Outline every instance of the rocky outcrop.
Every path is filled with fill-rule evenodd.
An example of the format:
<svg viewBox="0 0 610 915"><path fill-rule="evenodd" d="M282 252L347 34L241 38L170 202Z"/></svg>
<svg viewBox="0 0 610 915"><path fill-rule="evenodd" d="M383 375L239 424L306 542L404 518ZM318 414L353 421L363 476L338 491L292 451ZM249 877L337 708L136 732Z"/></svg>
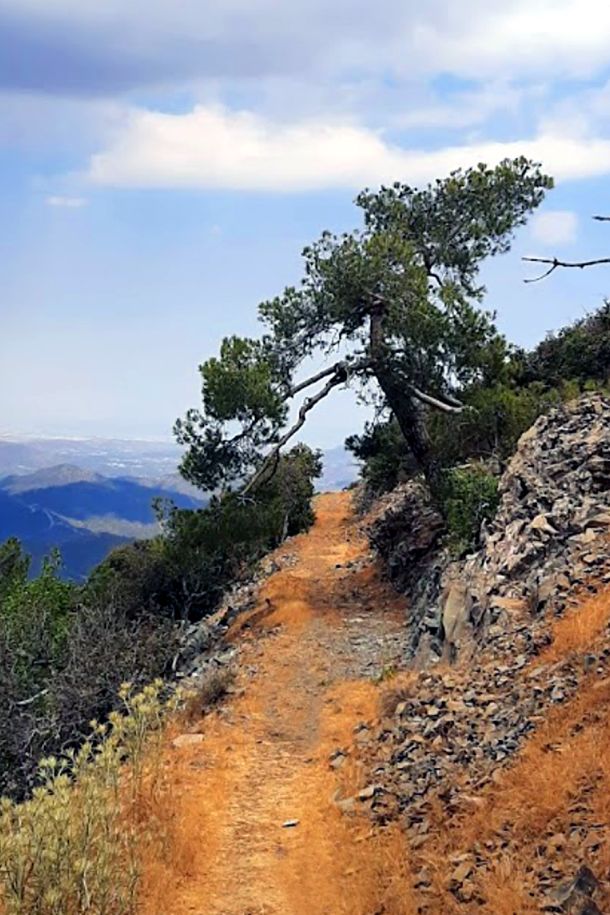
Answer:
<svg viewBox="0 0 610 915"><path fill-rule="evenodd" d="M432 503L428 490L423 483L415 480L402 484L387 497L382 515L369 526L369 536L372 544L383 559L390 578L400 589L411 591L421 577L421 565L430 559L431 555L436 549L445 530L444 520Z"/></svg>
<svg viewBox="0 0 610 915"><path fill-rule="evenodd" d="M354 799L383 824L398 817L408 837L419 913L438 913L438 878L429 865L439 859L439 837L450 830L448 868L443 884L448 911L497 911L488 891L503 862L520 860L519 881L536 911L597 915L610 910L602 837L607 822L599 814L597 755L603 745L610 686L610 624L605 624L564 655L544 651L552 643L555 618L567 611L585 614L590 606L608 606L608 593L586 602L582 594L610 581L610 398L590 394L539 419L523 437L500 483L501 499L497 515L482 533L480 549L463 561L446 564L426 600L416 595L416 568L404 580L415 595L409 642L425 669L409 673L402 685L390 686L382 704L382 718L372 725L366 749L353 751L368 767L371 792ZM461 829L475 811L490 811L510 794L510 774L523 758L519 753L538 731L540 760L571 758L571 741L579 734L591 749L585 777L576 778L567 800L528 830L515 830L509 815L496 823L482 839ZM570 763L551 765L550 792L570 775ZM442 656L463 661L453 666L428 667L424 662Z"/></svg>
<svg viewBox="0 0 610 915"><path fill-rule="evenodd" d="M399 818L408 838L413 870L421 874L415 886L419 896L418 912L434 915L439 912L433 879L427 872L430 848L449 825L458 835L462 824L495 793L503 772L516 762L520 750L551 713L574 701L586 683L593 696L605 696L610 682L610 626L606 626L585 655L572 655L552 664L531 657L544 646L532 639L529 625L515 628L510 636L530 638L530 651L516 653L509 638L502 639L502 658L487 645L470 663L453 669L419 671L406 687L389 687L383 705L383 718L372 725L367 745L352 752L369 770L370 786L356 797L382 825ZM605 829L594 806L589 803L590 785L586 785L570 806L531 837L536 849L527 868L528 887L544 912L599 913L591 898L598 882L589 885L580 877L584 861L595 865L596 872L604 873L597 855L600 830ZM469 840L457 853L447 875L447 889L464 911L497 911L484 906L476 885L496 870L501 860L522 853L523 834L516 838L510 819L482 842ZM605 699L597 704L583 704L570 732L596 727L608 717ZM563 752L560 743L547 745L548 753ZM556 843L561 842L561 859L556 856ZM567 902L582 905L570 909Z"/></svg>
<svg viewBox="0 0 610 915"><path fill-rule="evenodd" d="M424 660L455 656L461 650L472 649L474 638L495 637L510 628L513 614L524 611L533 620L548 611L561 615L572 592L585 581L600 580L610 573L610 561L605 534L610 527L610 398L592 393L544 414L521 439L516 452L500 482L500 504L494 520L481 532L481 549L461 562L449 563L446 557L425 554L425 544L433 551L439 544L439 524L430 522L431 507L427 505L418 524L407 511L390 520L389 529L397 528L403 519L401 547L385 553L392 577L410 591L413 603L410 625L412 651ZM384 556L379 531L389 523L386 515L371 537ZM422 577L427 578L425 589L418 583ZM392 540L400 541L397 531Z"/></svg>
<svg viewBox="0 0 610 915"><path fill-rule="evenodd" d="M442 648L438 638L437 612L434 608L440 591L442 575L448 564L448 554L442 547L446 527L442 517L434 505L426 486L421 482L414 480L400 485L382 499L375 518L368 526L368 536L373 547L382 560L386 573L397 589L408 594L411 600L408 627L409 651L413 654L417 651L422 633L429 633L432 644L439 654Z"/></svg>

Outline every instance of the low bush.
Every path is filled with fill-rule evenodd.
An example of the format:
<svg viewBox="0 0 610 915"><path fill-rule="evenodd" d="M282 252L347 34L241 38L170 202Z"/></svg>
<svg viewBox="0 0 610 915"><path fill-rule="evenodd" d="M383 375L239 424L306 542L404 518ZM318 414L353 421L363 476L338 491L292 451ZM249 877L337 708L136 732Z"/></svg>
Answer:
<svg viewBox="0 0 610 915"><path fill-rule="evenodd" d="M222 701L228 694L236 679L236 671L231 667L220 667L205 674L197 685L190 690L188 695L185 699L183 713L185 721L189 724L200 719L205 713Z"/></svg>
<svg viewBox="0 0 610 915"><path fill-rule="evenodd" d="M60 754L69 748L76 748L85 737L90 719L104 717L114 708L119 685L128 678L141 685L164 673L177 648L176 631L167 620L146 613L132 619L124 609L100 594L90 593L85 604L81 589L60 579L58 557L46 561L38 578L28 579L28 562L14 541L0 548L0 563L6 570L0 581L0 793L21 799L34 785L39 757Z"/></svg>
<svg viewBox="0 0 610 915"><path fill-rule="evenodd" d="M374 497L390 491L415 473L416 466L407 446L405 440L395 419L391 419L387 422L367 423L362 434L349 436L345 444L362 466L361 475L367 492Z"/></svg>
<svg viewBox="0 0 610 915"><path fill-rule="evenodd" d="M319 454L300 444L280 459L271 476L250 498L231 493L212 499L208 507L197 512L171 508L162 516L163 534L151 541L135 543L116 550L94 571L83 588L61 580L59 554L47 560L37 578L29 578L29 562L15 539L0 547L0 794L22 799L32 789L40 756L57 755L81 745L91 718L105 718L115 707L118 685L128 678L139 686L168 671L178 649L181 623L198 620L212 612L228 587L252 572L253 564L288 536L306 529L313 522L312 501L315 478L322 472Z"/></svg>
<svg viewBox="0 0 610 915"><path fill-rule="evenodd" d="M498 490L498 479L481 465L474 464L468 466L451 469L445 473L441 491L441 503L447 524L447 542L453 555L460 556L474 548L477 544L482 523L486 519L492 518L496 511L499 499Z"/></svg>

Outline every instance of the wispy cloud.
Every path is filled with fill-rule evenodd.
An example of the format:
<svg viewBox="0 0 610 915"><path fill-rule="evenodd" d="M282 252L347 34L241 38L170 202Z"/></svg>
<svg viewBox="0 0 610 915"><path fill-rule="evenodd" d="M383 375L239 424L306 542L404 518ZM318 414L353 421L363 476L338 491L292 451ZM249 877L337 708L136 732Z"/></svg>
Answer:
<svg viewBox="0 0 610 915"><path fill-rule="evenodd" d="M84 197L56 195L53 195L46 197L45 202L48 206L55 207L73 209L80 209L88 204L88 200Z"/></svg>
<svg viewBox="0 0 610 915"><path fill-rule="evenodd" d="M567 245L576 241L578 232L578 217L574 212L557 210L536 214L529 225L532 238L543 245Z"/></svg>

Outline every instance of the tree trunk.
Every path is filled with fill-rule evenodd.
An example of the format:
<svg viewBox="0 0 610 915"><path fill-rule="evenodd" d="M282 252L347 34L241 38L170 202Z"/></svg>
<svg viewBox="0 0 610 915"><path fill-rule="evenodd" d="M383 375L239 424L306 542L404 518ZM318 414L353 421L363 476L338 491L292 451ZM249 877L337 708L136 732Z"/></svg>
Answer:
<svg viewBox="0 0 610 915"><path fill-rule="evenodd" d="M437 492L440 474L440 468L434 455L425 421L425 408L410 392L408 386L392 368L383 333L383 306L371 314L370 335L370 354L373 371L377 380L396 419L407 444L424 475L432 493Z"/></svg>

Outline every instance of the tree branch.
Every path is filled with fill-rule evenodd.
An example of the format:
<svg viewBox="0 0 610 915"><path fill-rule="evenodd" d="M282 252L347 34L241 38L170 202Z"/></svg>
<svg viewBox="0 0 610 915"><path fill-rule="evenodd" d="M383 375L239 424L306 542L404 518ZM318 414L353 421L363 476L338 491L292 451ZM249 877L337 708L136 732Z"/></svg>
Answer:
<svg viewBox="0 0 610 915"><path fill-rule="evenodd" d="M550 265L548 270L547 270L539 276L523 280L527 283L537 282L547 277L558 268L572 268L583 269L587 267L603 264L610 264L610 257L599 258L586 261L574 262L561 261L556 258L528 257L522 257L523 261Z"/></svg>
<svg viewBox="0 0 610 915"><path fill-rule="evenodd" d="M303 390L328 376L336 373L344 364L343 362L338 362L292 387L289 392L289 396L292 397L299 393Z"/></svg>
<svg viewBox="0 0 610 915"><path fill-rule="evenodd" d="M347 365L342 362L333 367L334 371L332 376L318 393L304 401L299 410L297 419L291 428L287 430L268 454L257 471L243 489L240 495L245 496L260 483L271 463L278 459L281 450L287 443L304 425L308 414L315 406L329 394L334 387L345 382L347 378ZM324 377L330 373L326 371L319 376Z"/></svg>
<svg viewBox="0 0 610 915"><path fill-rule="evenodd" d="M15 702L16 706L24 707L29 705L33 703L38 699L43 697L49 692L49 688L45 688L31 697L27 699Z"/></svg>
<svg viewBox="0 0 610 915"><path fill-rule="evenodd" d="M300 392L326 377L336 374L343 373L347 376L352 373L366 368L370 366L370 360L362 358L354 362L342 360L323 370L292 387L289 391L288 396L293 397Z"/></svg>
<svg viewBox="0 0 610 915"><path fill-rule="evenodd" d="M448 403L424 392L414 386L410 386L410 393L419 401L447 413L460 414L467 408L464 404L460 404L452 398L455 403Z"/></svg>

